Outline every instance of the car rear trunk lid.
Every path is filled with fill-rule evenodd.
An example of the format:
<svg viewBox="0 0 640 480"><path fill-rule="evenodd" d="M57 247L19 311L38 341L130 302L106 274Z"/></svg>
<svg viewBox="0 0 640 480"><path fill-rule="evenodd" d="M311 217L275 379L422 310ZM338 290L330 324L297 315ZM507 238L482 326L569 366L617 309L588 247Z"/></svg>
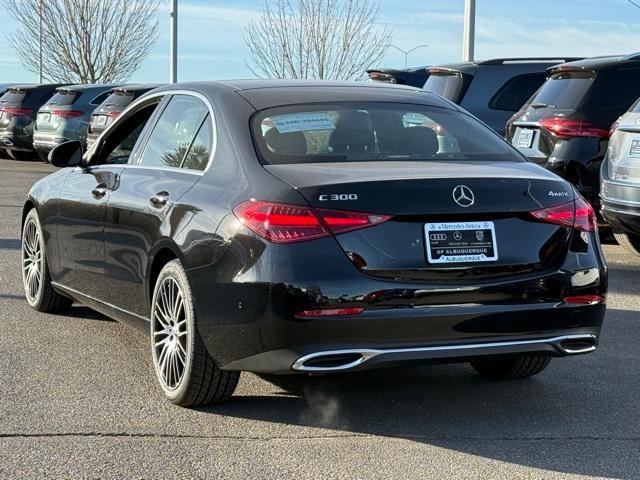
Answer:
<svg viewBox="0 0 640 480"><path fill-rule="evenodd" d="M337 235L336 240L347 255L357 266L371 275L406 280L437 280L450 281L465 278L493 278L509 274L530 272L554 266L564 259L572 229L536 221L529 212L573 201L574 195L571 185L533 164L514 162L396 162L274 165L264 166L268 171L295 187L313 207L392 216L390 220L375 226ZM454 244L455 262L450 260L446 250ZM468 261L458 261L465 252L469 252ZM490 260L478 259L479 251Z"/></svg>

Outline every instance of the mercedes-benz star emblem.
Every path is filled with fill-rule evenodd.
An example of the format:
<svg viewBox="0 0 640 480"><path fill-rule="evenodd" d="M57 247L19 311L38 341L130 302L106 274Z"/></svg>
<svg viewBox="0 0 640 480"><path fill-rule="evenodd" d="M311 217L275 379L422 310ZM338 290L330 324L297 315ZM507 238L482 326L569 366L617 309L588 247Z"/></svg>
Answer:
<svg viewBox="0 0 640 480"><path fill-rule="evenodd" d="M462 207L468 207L474 204L475 199L472 190L468 187L464 185L457 185L453 190L453 198L456 203Z"/></svg>

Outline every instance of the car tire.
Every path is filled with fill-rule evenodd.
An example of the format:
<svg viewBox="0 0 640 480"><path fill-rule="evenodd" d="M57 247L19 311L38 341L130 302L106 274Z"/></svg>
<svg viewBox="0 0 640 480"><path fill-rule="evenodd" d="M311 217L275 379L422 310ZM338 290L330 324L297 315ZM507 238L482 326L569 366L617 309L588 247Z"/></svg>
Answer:
<svg viewBox="0 0 640 480"><path fill-rule="evenodd" d="M489 359L477 360L470 362L472 367L483 377L496 380L503 380L520 379L530 377L539 373L549 365L551 358L547 356L528 356L522 357L499 359Z"/></svg>
<svg viewBox="0 0 640 480"><path fill-rule="evenodd" d="M42 312L55 312L67 308L72 304L72 300L56 292L51 285L51 278L47 262L45 244L41 226L37 212L35 208L29 211L25 219L22 231L21 252L21 267L24 291L27 302L33 309Z"/></svg>
<svg viewBox="0 0 640 480"><path fill-rule="evenodd" d="M239 372L225 371L220 369L206 348L197 328L197 320L192 295L187 276L179 260L173 260L165 265L158 276L154 289L152 300L151 327L151 346L154 367L159 384L166 398L176 405L190 407L221 403L231 398L239 379Z"/></svg>
<svg viewBox="0 0 640 480"><path fill-rule="evenodd" d="M640 256L640 235L635 235L631 233L613 232L617 242L626 250L631 253Z"/></svg>

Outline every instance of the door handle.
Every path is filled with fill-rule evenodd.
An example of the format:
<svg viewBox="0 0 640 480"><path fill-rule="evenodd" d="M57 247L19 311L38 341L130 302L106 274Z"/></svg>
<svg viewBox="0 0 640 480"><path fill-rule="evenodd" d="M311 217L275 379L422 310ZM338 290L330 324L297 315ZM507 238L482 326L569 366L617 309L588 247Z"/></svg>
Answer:
<svg viewBox="0 0 640 480"><path fill-rule="evenodd" d="M161 208L165 206L167 203L169 199L170 194L166 191L162 191L151 197L149 200L152 205L157 208Z"/></svg>
<svg viewBox="0 0 640 480"><path fill-rule="evenodd" d="M102 183L97 186L92 190L92 194L94 198L99 199L105 196L108 190L106 184Z"/></svg>

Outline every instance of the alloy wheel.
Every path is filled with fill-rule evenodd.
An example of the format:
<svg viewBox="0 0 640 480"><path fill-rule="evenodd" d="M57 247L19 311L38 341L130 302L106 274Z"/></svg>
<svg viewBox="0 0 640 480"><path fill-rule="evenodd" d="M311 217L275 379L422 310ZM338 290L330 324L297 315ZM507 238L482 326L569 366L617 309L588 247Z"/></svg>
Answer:
<svg viewBox="0 0 640 480"><path fill-rule="evenodd" d="M189 333L187 315L185 308L184 295L177 281L171 277L165 277L157 288L152 318L153 326L154 360L158 375L164 387L168 390L176 390L180 385L185 373L189 351Z"/></svg>
<svg viewBox="0 0 640 480"><path fill-rule="evenodd" d="M31 219L25 224L22 242L22 268L23 282L26 296L28 301L31 305L35 304L38 300L42 285L43 271L43 254L42 250L40 232L35 220Z"/></svg>

